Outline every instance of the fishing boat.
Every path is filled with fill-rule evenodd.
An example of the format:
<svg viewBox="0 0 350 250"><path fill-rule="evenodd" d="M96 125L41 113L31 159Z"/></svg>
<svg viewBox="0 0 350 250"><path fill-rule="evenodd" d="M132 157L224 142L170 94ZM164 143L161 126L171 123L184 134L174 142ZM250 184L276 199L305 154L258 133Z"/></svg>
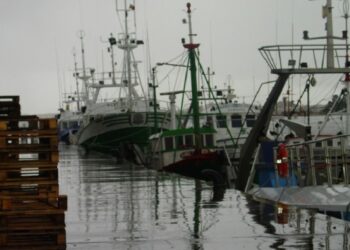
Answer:
<svg viewBox="0 0 350 250"><path fill-rule="evenodd" d="M239 157L241 148L254 125L257 117L260 111L260 106L255 104L254 101L250 104L241 101L235 93L235 91L230 85L225 89L214 89L214 99L220 101L216 103L213 101L209 102L203 109L202 119L204 124L211 124L216 131L216 142L219 147L224 148L232 161L236 161Z"/></svg>
<svg viewBox="0 0 350 250"><path fill-rule="evenodd" d="M181 122L173 123L172 129L150 136L151 146L151 153L150 166L160 170L177 173L186 176L199 179L208 179L213 180L215 184L222 185L226 185L228 157L223 149L217 146L217 130L210 124L201 124L200 119L206 114L201 114L197 86L197 67L202 74L203 68L199 61L198 50L199 44L194 43L193 39L191 15L191 4L187 2L187 9L189 33L189 42L187 43L183 40L183 47L187 50L188 56L188 63L186 67L189 71L189 75L191 80L191 97L190 114L182 115L182 111L177 115L180 121L183 121L181 117L185 117L183 120L188 121L191 116L191 125L184 126ZM176 94L185 93L185 90L162 94L170 95L172 101ZM213 97L213 91L208 80L206 78L207 88L211 96ZM174 102L172 102L172 113L173 121L176 115L174 112ZM216 98L211 98L215 103Z"/></svg>
<svg viewBox="0 0 350 250"><path fill-rule="evenodd" d="M64 143L68 145L69 144L76 144L75 137L75 135L79 129L80 125L82 122L83 114L81 109L82 103L80 96L80 94L77 72L75 72L76 84L76 91L72 93L65 93L63 96L62 106L59 110L58 119L58 128L59 140ZM76 68L76 62L75 65Z"/></svg>
<svg viewBox="0 0 350 250"><path fill-rule="evenodd" d="M263 57L271 69L272 73L278 76L277 80L271 91L267 100L261 110L256 122L243 147L241 152L236 183L237 188L252 195L257 199L261 199L293 206L317 209L322 211L341 212L342 218L349 219L349 202L350 198L349 173L349 134L335 134L320 137L320 133L311 131L310 124L305 126L290 122L290 126L297 130L302 140L297 141L293 138L287 138L283 141L267 141L266 137L269 125L275 105L289 77L296 74L305 74L310 78L321 74L334 74L343 75L347 90L349 88L350 72L348 56L347 31L339 39L344 40L346 44L333 44L334 36L332 32L332 5L331 0L327 0L324 10L324 14L327 19L327 44L320 44L280 45L266 46L259 49ZM337 58L342 54L346 59L345 63L341 63ZM309 40L308 33L304 31L304 39ZM348 121L350 112L348 108L347 113Z"/></svg>
<svg viewBox="0 0 350 250"><path fill-rule="evenodd" d="M116 154L118 158L127 155L130 148L139 147L142 151L148 144L148 137L152 134L169 128L170 124L170 117L167 108L162 108L158 103L154 103L151 98L148 97L143 88L138 68L138 61L136 61L133 51L139 46L143 44L143 40L137 40L136 33L131 31L131 27L136 27L130 25L130 20L136 20L131 16L135 14L135 6L132 4L128 5L126 0L123 7L118 6L117 0L117 15L124 14L124 27L122 27L123 33L120 33L116 38L112 35L108 38L111 61L111 71L98 74L93 71L92 76L85 80L85 84L88 91L87 96L86 109L83 115L83 120L77 135L77 143L88 150L94 150ZM116 61L114 55L114 46L123 51L122 63L116 68ZM102 91L115 94L107 99L109 100L103 100ZM141 88L142 94L138 94ZM82 76L86 76L85 71Z"/></svg>
<svg viewBox="0 0 350 250"><path fill-rule="evenodd" d="M58 118L58 126L59 140L64 143L68 145L69 144L75 144L74 138L74 134L75 135L79 129L83 117L81 111L75 110L71 110L69 105L67 101L65 109L62 108L59 110L60 112L57 118ZM73 98L72 101L74 101Z"/></svg>
<svg viewBox="0 0 350 250"><path fill-rule="evenodd" d="M84 37L84 32L80 30L79 39L80 37L82 56L82 68L78 68L77 56L75 50L73 50L74 64L74 71L73 75L75 82L75 92L71 91L70 93L62 93L62 104L59 110L60 112L57 117L58 119L58 124L59 140L67 144L77 144L76 135L82 123L83 119L83 114L86 109L86 103L89 103L87 88L87 80L92 77L91 72L94 72L93 68L89 70L90 74L88 76L87 70L85 66L84 43L83 41Z"/></svg>

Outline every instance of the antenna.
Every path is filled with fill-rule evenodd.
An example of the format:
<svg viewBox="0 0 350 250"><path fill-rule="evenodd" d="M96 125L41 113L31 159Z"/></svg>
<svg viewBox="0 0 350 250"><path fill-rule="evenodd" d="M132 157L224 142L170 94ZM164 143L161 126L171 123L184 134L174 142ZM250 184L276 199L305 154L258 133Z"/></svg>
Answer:
<svg viewBox="0 0 350 250"><path fill-rule="evenodd" d="M191 5L188 1L187 6L188 20L189 30L189 34L190 44L193 44L193 38L194 34L192 32L192 27L191 12L192 12L191 9Z"/></svg>

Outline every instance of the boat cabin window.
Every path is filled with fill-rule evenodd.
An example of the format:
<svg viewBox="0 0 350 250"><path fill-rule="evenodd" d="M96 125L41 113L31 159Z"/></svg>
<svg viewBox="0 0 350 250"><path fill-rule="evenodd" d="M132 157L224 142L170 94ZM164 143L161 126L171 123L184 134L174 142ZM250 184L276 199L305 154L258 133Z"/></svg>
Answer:
<svg viewBox="0 0 350 250"><path fill-rule="evenodd" d="M185 145L188 147L190 147L194 145L193 139L193 135L186 135L185 138Z"/></svg>
<svg viewBox="0 0 350 250"><path fill-rule="evenodd" d="M206 144L205 145L209 147L214 146L214 139L212 134L206 134L205 136L205 140Z"/></svg>
<svg viewBox="0 0 350 250"><path fill-rule="evenodd" d="M253 127L254 125L256 120L255 119L255 115L247 115L246 117L246 121L247 127Z"/></svg>
<svg viewBox="0 0 350 250"><path fill-rule="evenodd" d="M182 148L186 145L184 145L184 140L183 136L176 136L175 141L176 139L176 144L177 148Z"/></svg>
<svg viewBox="0 0 350 250"><path fill-rule="evenodd" d="M206 119L206 126L211 127L213 126L213 117L211 116L207 116Z"/></svg>
<svg viewBox="0 0 350 250"><path fill-rule="evenodd" d="M233 128L238 128L242 127L242 116L240 115L232 115L231 118L231 124Z"/></svg>
<svg viewBox="0 0 350 250"><path fill-rule="evenodd" d="M174 148L174 146L173 137L165 137L164 140L165 146L165 150L173 150Z"/></svg>
<svg viewBox="0 0 350 250"><path fill-rule="evenodd" d="M217 127L220 128L226 128L226 116L222 115L217 115L216 117L217 123Z"/></svg>

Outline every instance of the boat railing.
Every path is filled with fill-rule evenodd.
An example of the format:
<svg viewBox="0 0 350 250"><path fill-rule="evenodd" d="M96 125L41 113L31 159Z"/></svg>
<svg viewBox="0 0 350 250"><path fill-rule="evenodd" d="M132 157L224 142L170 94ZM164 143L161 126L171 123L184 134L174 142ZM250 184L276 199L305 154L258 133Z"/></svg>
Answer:
<svg viewBox="0 0 350 250"><path fill-rule="evenodd" d="M115 70L114 72L112 71L107 71L95 73L92 82L89 86L90 87L94 88L113 87L117 87L121 88L122 87L127 88L127 86L124 81L125 75L124 77L124 72L121 70ZM132 83L138 82L139 79L137 75L134 74L134 70L131 75L131 79L130 79Z"/></svg>
<svg viewBox="0 0 350 250"><path fill-rule="evenodd" d="M349 72L350 70L344 63L343 57L345 57L347 50L347 46L344 44L334 44L333 47L334 56L333 60L334 64L330 66L327 62L327 53L328 49L326 44L304 44L300 45L274 45L261 47L259 51L270 68L272 73L292 73L296 74L328 73L342 73Z"/></svg>
<svg viewBox="0 0 350 250"><path fill-rule="evenodd" d="M331 186L335 184L342 184L346 186L349 184L349 168L350 162L348 142L349 135L337 135L339 136L328 137L326 138L288 145L286 147L288 154L288 167L289 173L286 181L286 185L310 186L323 185ZM280 163L278 159L278 147L274 147L274 165L276 182L277 186L281 183L279 179L281 179L278 169Z"/></svg>

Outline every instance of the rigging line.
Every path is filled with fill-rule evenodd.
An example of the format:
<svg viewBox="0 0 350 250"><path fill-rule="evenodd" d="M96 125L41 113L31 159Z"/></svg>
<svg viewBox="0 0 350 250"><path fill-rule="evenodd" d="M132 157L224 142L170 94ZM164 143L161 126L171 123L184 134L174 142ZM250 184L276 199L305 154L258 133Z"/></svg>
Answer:
<svg viewBox="0 0 350 250"><path fill-rule="evenodd" d="M320 97L321 99L325 99L329 98L329 97L334 95L334 94L337 90L339 86L340 82L340 81L342 77L340 77L337 81L336 79L337 84L332 88L333 84L325 84L330 87L328 88L317 88L318 91L313 91L311 100L312 99L315 99L315 97ZM329 81L334 82L333 79L330 79L326 81Z"/></svg>
<svg viewBox="0 0 350 250"><path fill-rule="evenodd" d="M184 100L185 93L186 83L188 74L188 70L187 70L186 70L185 77L184 81L183 88L184 93L183 93L181 101L180 110L179 119L177 127L180 127L181 123L182 115ZM185 69L188 69L189 65L190 65L190 61L188 57L187 60L188 58L187 63L187 68Z"/></svg>
<svg viewBox="0 0 350 250"><path fill-rule="evenodd" d="M160 84L166 79L167 79L170 74L174 71L176 67L172 67L174 68L171 68L167 74L159 81L159 85ZM185 57L186 54L184 53L180 54L182 55L182 62L179 63L184 63L186 58Z"/></svg>
<svg viewBox="0 0 350 250"><path fill-rule="evenodd" d="M326 88L324 91L325 92L329 95L324 95L329 97L328 98L333 96L337 90L341 82L342 76L337 80L337 84L333 87L333 90L329 91L328 92Z"/></svg>
<svg viewBox="0 0 350 250"><path fill-rule="evenodd" d="M119 13L121 11L123 11L117 7L119 6L118 4L118 0L116 0L115 3L116 10L117 16L117 22L118 22L120 27L119 27L122 33L125 33L124 27L122 26L124 26L123 23L124 23L121 19L121 17ZM126 9L126 6L125 7Z"/></svg>
<svg viewBox="0 0 350 250"><path fill-rule="evenodd" d="M179 67L178 66L176 77L175 79L173 91L176 91L177 85L176 87L179 78L180 76L180 72L181 68ZM181 65L185 63L185 60L184 57L182 62L181 63L180 61Z"/></svg>
<svg viewBox="0 0 350 250"><path fill-rule="evenodd" d="M137 75L138 76L134 78L137 78L134 80L138 79L139 83L140 86L144 97L145 95L146 97L145 93L141 80L140 72L138 70L138 65L137 65L134 53L131 53L132 59L134 60L135 64L133 66L135 71Z"/></svg>
<svg viewBox="0 0 350 250"><path fill-rule="evenodd" d="M187 53L186 49L185 51L181 52L182 53L173 58L167 61L166 63L171 63L175 60L181 57L182 57L187 54Z"/></svg>

